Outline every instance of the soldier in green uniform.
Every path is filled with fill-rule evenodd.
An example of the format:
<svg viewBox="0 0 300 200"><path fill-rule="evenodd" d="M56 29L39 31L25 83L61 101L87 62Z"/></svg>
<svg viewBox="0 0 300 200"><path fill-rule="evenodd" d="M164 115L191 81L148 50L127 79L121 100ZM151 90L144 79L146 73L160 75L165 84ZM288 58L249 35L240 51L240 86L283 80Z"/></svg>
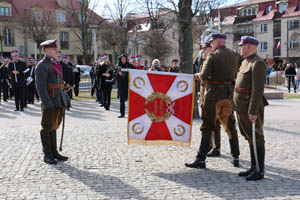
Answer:
<svg viewBox="0 0 300 200"><path fill-rule="evenodd" d="M240 54L244 58L237 77L233 99L233 109L236 110L239 127L241 133L248 141L250 148L251 164L251 168L244 172L239 173L239 176L246 177L246 180L258 180L264 178L264 168L265 144L263 131L264 115L264 107L268 104L264 96L264 85L266 77L266 70L267 70L265 62L260 57L256 55L256 49L259 42L256 38L249 36L242 36L240 44ZM257 158L260 171L255 170L256 163L255 158L255 152L254 147L257 146ZM255 123L255 132L256 144L253 144L252 131L252 123Z"/></svg>
<svg viewBox="0 0 300 200"><path fill-rule="evenodd" d="M231 106L231 100L234 88L234 83L236 72L239 66L239 56L231 50L227 49L225 45L227 35L216 33L210 35L210 40L213 52L209 53L203 65L203 68L200 74L201 80L206 82L205 100L202 109L202 118L203 122L201 126L202 137L200 147L196 158L193 162L184 164L186 167L195 168L206 168L205 162L207 154L210 149L211 139L212 133L215 129L216 121L219 120L228 135L230 143L231 153L233 157L233 165L237 167L239 164L239 148L237 131L235 125L235 118Z"/></svg>
<svg viewBox="0 0 300 200"><path fill-rule="evenodd" d="M42 102L41 106L42 110L42 118L41 123L42 129L40 132L41 140L43 148L44 156L44 162L48 164L57 164L57 160L65 161L69 158L59 154L57 150L57 143L56 132L62 120L65 111L66 103L66 95L64 91L64 85L62 73L62 66L54 59L57 55L57 49L56 40L49 40L40 44L43 48L45 53L45 57L39 62L36 68L36 84L37 90Z"/></svg>

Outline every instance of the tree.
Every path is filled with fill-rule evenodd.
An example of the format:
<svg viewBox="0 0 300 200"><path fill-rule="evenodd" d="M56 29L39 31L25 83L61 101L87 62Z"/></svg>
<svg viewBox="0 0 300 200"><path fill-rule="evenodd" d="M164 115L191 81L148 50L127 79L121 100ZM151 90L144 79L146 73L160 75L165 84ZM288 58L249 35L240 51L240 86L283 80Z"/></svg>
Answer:
<svg viewBox="0 0 300 200"><path fill-rule="evenodd" d="M80 46L76 47L79 48L82 53L83 61L84 64L90 64L91 60L92 60L93 50L93 42L92 38L94 33L93 30L97 32L99 28L99 24L104 20L93 11L97 8L98 4L98 1L84 0L77 1L71 0L69 0L70 4L70 9L72 20L71 24L72 28L71 29L74 34L80 43Z"/></svg>
<svg viewBox="0 0 300 200"><path fill-rule="evenodd" d="M14 27L18 30L23 33L25 37L31 39L36 42L39 47L39 58L42 54L41 53L41 49L40 44L49 38L47 37L55 33L56 33L56 28L58 24L57 24L55 16L51 11L46 10L42 8L38 8L38 9L25 10L24 13L20 14L17 18L17 25Z"/></svg>
<svg viewBox="0 0 300 200"><path fill-rule="evenodd" d="M168 39L172 37L167 32L174 27L175 21L172 16L166 16L169 14L174 14L174 10L163 8L159 1L153 0L142 0L144 1L139 1L141 6L143 10L145 10L149 18L148 23L150 23L150 30L143 32L141 32L141 36L143 43L142 42L143 48L143 52L147 55L152 59L157 58L162 59L168 57L172 50L172 47ZM139 27L135 30L138 31Z"/></svg>
<svg viewBox="0 0 300 200"><path fill-rule="evenodd" d="M177 4L175 0L167 0L167 2L171 4L174 8L177 14L178 29L179 35L178 43L179 43L180 68L180 72L192 74L193 72L193 37L192 33L193 23L192 24L193 18L197 15L209 15L211 10L214 8L218 8L225 0L178 0ZM197 103L197 99L195 98L194 114L194 118L199 118L199 113Z"/></svg>
<svg viewBox="0 0 300 200"><path fill-rule="evenodd" d="M142 51L152 59L150 60L156 59L154 58L162 59L168 56L171 52L172 47L170 43L166 38L167 37L162 36L161 33L151 30L145 33L144 33L142 37L144 38L143 41L144 41Z"/></svg>
<svg viewBox="0 0 300 200"><path fill-rule="evenodd" d="M114 52L119 53L117 54L123 53L127 53L128 38L127 21L127 17L126 19L127 14L131 11L129 11L130 0L114 0L112 5L110 5L106 4L105 9L110 13L105 13L113 20L110 22L110 26L112 29L111 31L107 30L104 31L106 32L110 32L113 38L109 38L109 35L106 35L104 39L109 42L110 42L110 45L114 48Z"/></svg>

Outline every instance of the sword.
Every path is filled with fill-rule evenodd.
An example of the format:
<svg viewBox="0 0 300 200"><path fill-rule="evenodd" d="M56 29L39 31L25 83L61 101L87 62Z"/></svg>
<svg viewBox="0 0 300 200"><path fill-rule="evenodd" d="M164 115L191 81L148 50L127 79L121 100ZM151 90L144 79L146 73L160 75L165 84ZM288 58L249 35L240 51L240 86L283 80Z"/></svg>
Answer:
<svg viewBox="0 0 300 200"><path fill-rule="evenodd" d="M62 146L64 134L65 120L65 109L63 112L63 118L62 131L61 139L60 146L59 150L62 151Z"/></svg>
<svg viewBox="0 0 300 200"><path fill-rule="evenodd" d="M260 170L258 162L257 147L256 142L255 127L255 123L256 122L252 123L252 136L254 151L255 160L256 164L256 169L258 173Z"/></svg>

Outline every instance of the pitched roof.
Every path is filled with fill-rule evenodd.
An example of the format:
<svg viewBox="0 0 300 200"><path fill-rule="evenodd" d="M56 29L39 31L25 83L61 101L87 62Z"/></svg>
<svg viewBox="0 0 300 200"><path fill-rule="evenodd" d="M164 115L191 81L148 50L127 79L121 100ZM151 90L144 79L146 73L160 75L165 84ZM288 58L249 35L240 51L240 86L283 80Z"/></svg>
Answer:
<svg viewBox="0 0 300 200"><path fill-rule="evenodd" d="M224 25L230 25L234 24L235 18L238 16L234 15L236 16L229 16L224 18L226 19L223 20L221 24Z"/></svg>
<svg viewBox="0 0 300 200"><path fill-rule="evenodd" d="M290 0L288 6L288 7L282 17L291 17L300 16L300 10L298 6L299 6L298 4L298 0Z"/></svg>
<svg viewBox="0 0 300 200"><path fill-rule="evenodd" d="M18 16L22 16L22 15L26 9L30 9L35 6L38 6L46 10L51 11L61 8L56 0L10 0L10 3L12 3L12 17L15 18ZM62 8L66 10L66 17L68 22L72 24L75 22L71 19L71 18L73 10L79 11L81 6L79 0L66 0L67 4L66 8ZM90 16L91 15L95 16L90 23L91 24L98 24L98 22L103 19L93 11L89 9L88 11Z"/></svg>
<svg viewBox="0 0 300 200"><path fill-rule="evenodd" d="M238 3L222 7L221 8L221 9L225 8L234 7L238 7L251 5L256 4L267 2L274 2L274 0L249 0L245 1Z"/></svg>

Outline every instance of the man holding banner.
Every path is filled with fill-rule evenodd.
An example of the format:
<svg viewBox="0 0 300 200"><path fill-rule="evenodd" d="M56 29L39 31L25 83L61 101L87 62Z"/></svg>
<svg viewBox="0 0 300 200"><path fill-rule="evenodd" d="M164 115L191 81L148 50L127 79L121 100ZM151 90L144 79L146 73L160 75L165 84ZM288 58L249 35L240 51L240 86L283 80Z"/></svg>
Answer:
<svg viewBox="0 0 300 200"><path fill-rule="evenodd" d="M202 110L202 118L203 122L200 129L202 133L202 137L200 147L196 158L193 162L184 164L186 167L195 168L206 168L205 162L207 154L210 148L212 132L214 131L216 120L219 120L228 135L230 143L231 153L233 157L233 164L235 167L239 166L239 147L237 131L235 125L235 118L231 106L231 99L233 94L235 77L237 69L239 66L239 56L231 50L227 49L225 45L226 35L217 33L215 33L210 35L210 40L213 52L208 55L205 61L199 78L203 81L207 82L205 98Z"/></svg>

